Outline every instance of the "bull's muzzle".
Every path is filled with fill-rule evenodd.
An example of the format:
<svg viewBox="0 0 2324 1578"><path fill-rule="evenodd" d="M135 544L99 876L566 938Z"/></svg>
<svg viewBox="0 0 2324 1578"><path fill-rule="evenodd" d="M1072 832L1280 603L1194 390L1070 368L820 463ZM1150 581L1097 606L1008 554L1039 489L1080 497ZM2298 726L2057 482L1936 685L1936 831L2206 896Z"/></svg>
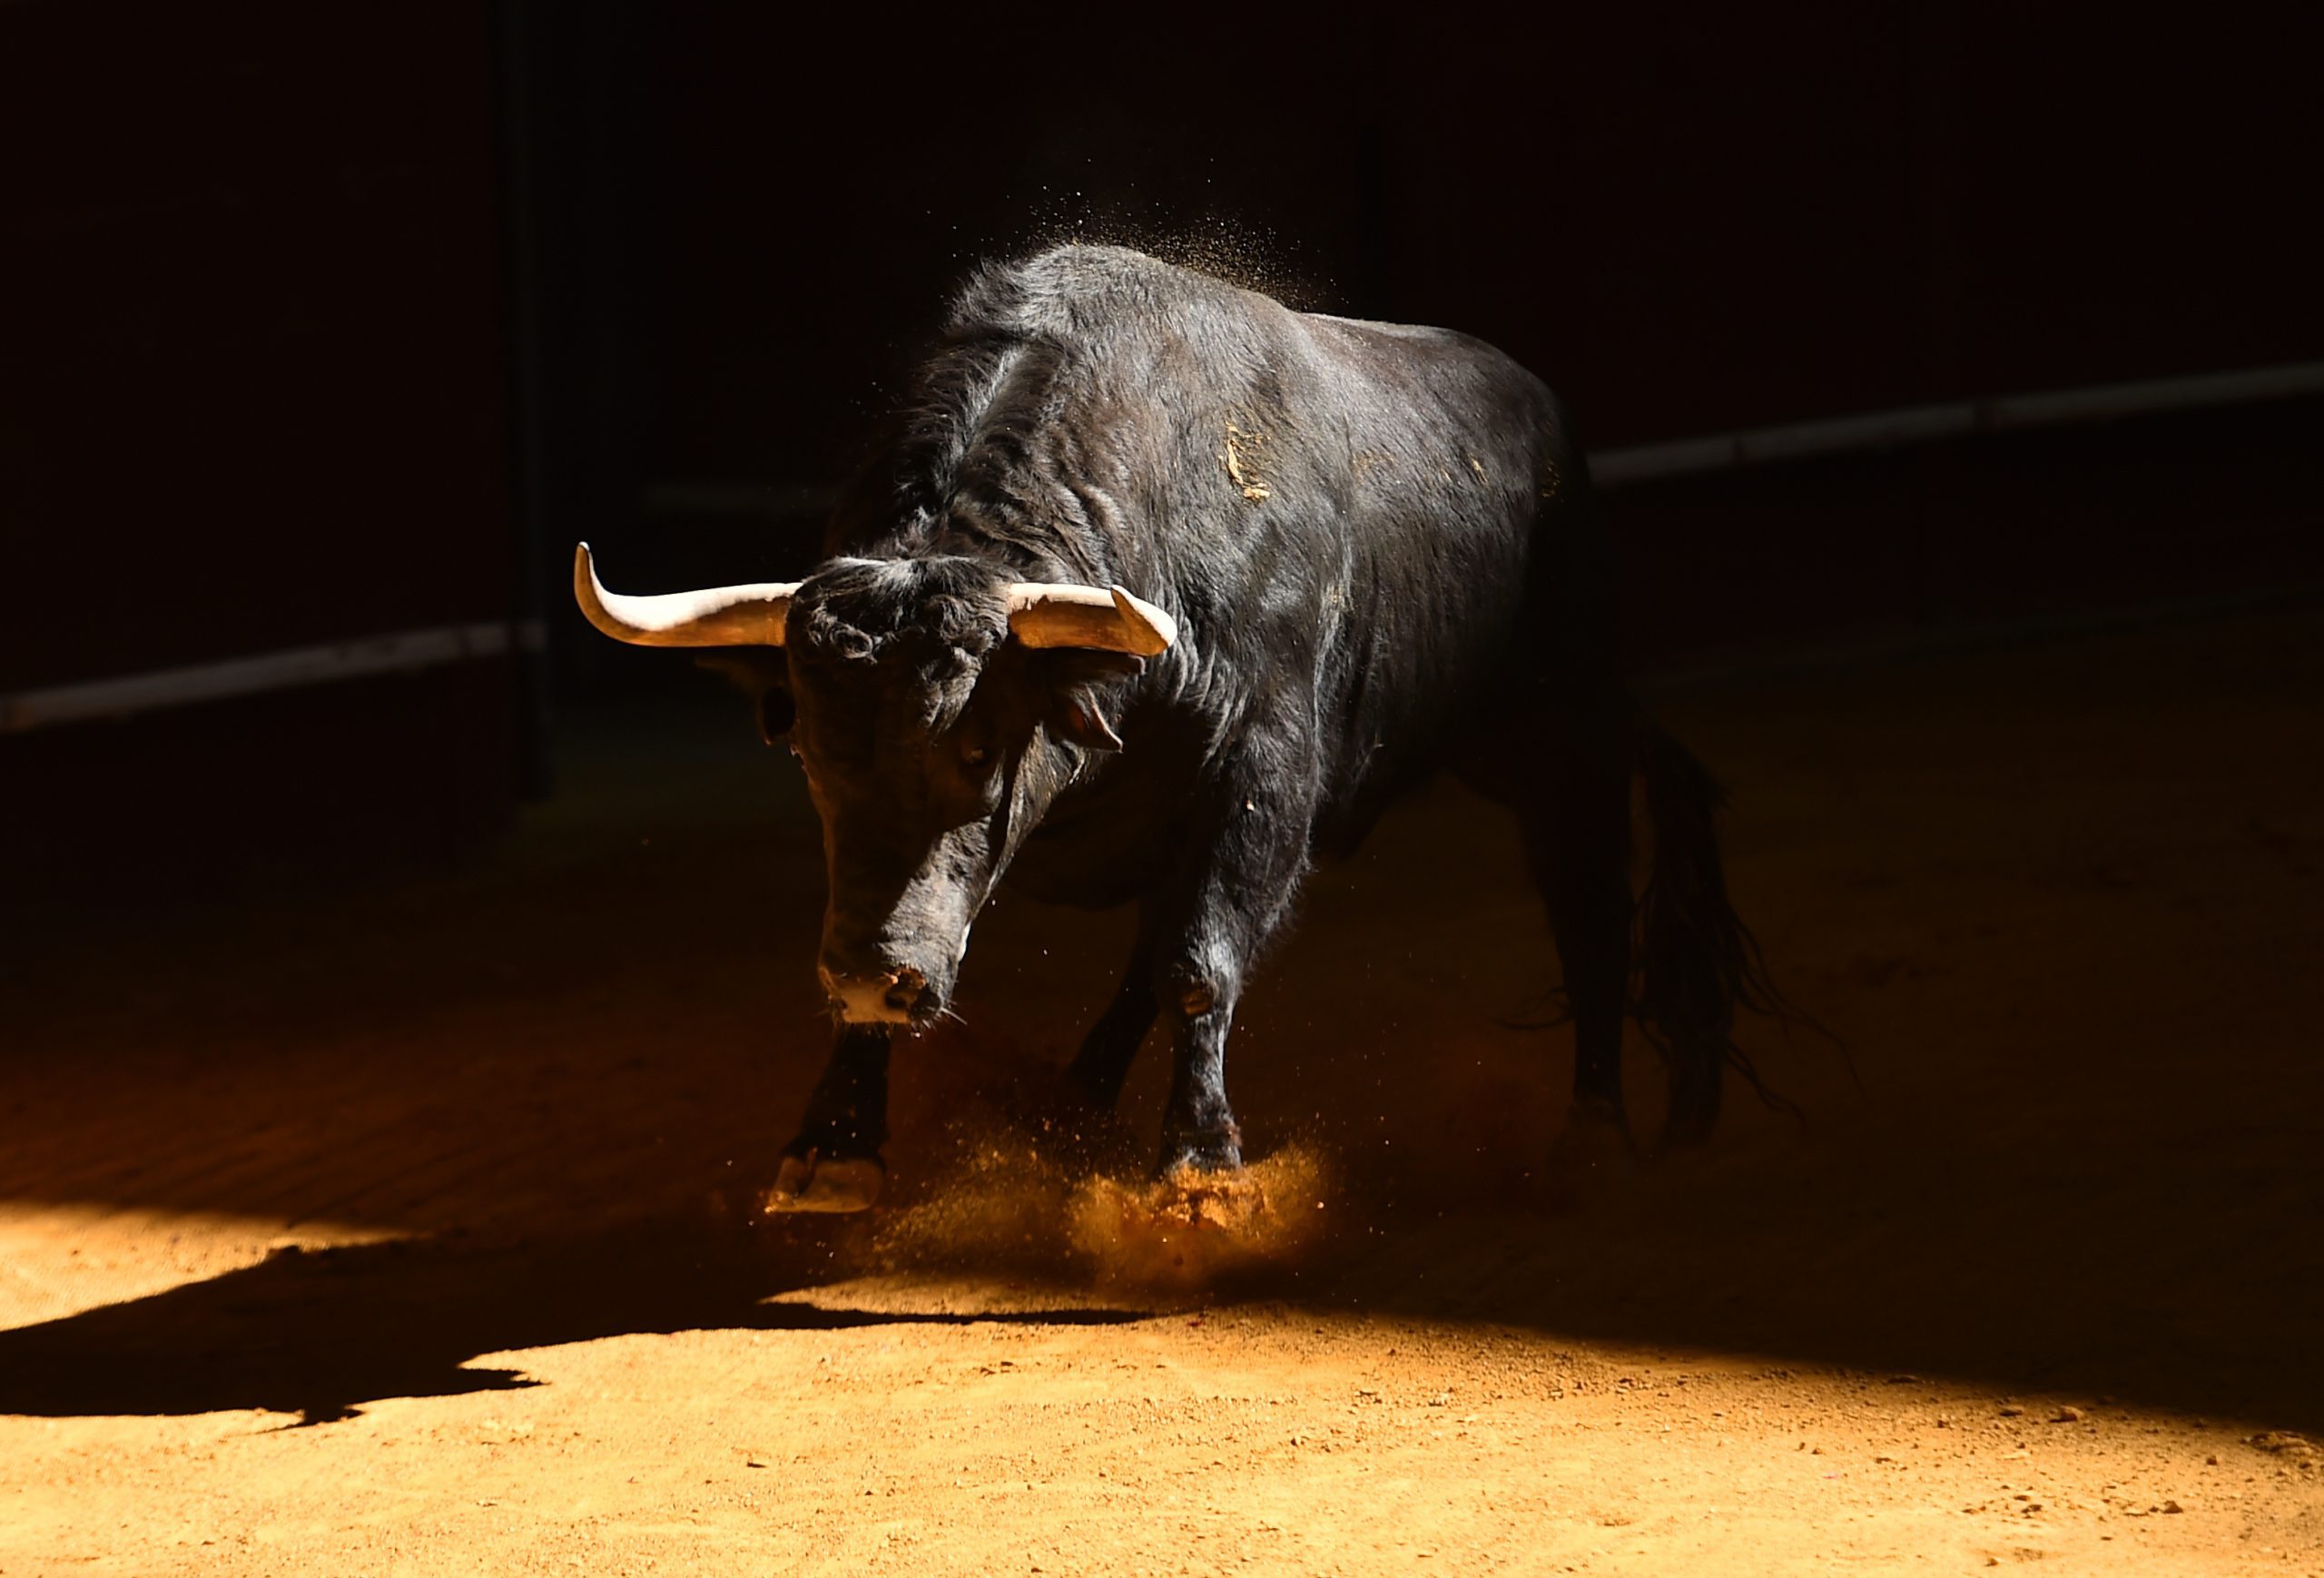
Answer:
<svg viewBox="0 0 2324 1578"><path fill-rule="evenodd" d="M846 1022L906 1024L921 1016L924 1002L931 993L921 971L907 966L896 966L867 973L834 972L827 968L821 971L823 984L835 1009Z"/></svg>

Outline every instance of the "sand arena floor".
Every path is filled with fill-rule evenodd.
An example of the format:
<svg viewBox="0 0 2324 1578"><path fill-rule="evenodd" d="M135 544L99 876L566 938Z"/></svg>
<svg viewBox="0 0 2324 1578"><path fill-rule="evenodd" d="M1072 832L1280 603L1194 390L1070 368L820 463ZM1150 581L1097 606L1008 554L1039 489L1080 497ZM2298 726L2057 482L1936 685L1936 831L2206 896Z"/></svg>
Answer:
<svg viewBox="0 0 2324 1578"><path fill-rule="evenodd" d="M1403 807L1355 863L1326 871L1241 1018L1230 1076L1262 1172L1237 1226L1204 1236L1137 1190L1067 1168L1023 1116L1112 983L1126 925L1005 901L978 930L959 1029L899 1052L892 1205L868 1220L753 1224L746 1209L824 1050L809 965L821 868L788 761L753 744L739 709L577 732L563 794L486 868L315 902L241 892L195 912L57 919L14 944L0 1095L0 1573L1938 1573L2041 1562L2048 1573L2324 1573L2324 617L2303 612L1905 663L1870 661L1664 690L1656 710L1732 782L1732 882L1783 982L1854 1050L1754 1031L1763 1068L1812 1114L1805 1129L1738 1100L1715 1145L1556 1214L1532 1194L1569 1068L1563 1031L1526 1027L1551 977L1545 933L1501 821L1449 787ZM1164 1071L1152 1046L1124 1105L1132 1146L1150 1146ZM1659 1076L1639 1059L1636 1102L1650 1119Z"/></svg>

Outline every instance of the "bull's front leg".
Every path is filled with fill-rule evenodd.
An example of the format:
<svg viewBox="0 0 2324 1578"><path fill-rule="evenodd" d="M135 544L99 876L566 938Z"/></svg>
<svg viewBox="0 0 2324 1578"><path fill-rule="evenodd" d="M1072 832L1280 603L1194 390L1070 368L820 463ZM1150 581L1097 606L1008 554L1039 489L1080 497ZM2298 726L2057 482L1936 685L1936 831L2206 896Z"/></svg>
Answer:
<svg viewBox="0 0 2324 1578"><path fill-rule="evenodd" d="M891 1041L889 1026L881 1024L842 1025L832 1055L809 1100L799 1134L784 1148L778 1177L764 1203L769 1211L835 1213L864 1210L876 1202L886 1173L879 1153L887 1137L887 1079Z"/></svg>
<svg viewBox="0 0 2324 1578"><path fill-rule="evenodd" d="M1158 911L1166 918L1154 955L1157 997L1171 1031L1174 1061L1157 1170L1165 1176L1185 1167L1211 1172L1242 1166L1241 1133L1226 1094L1226 1045L1250 965L1288 911L1307 860L1315 799L1309 785L1280 782L1233 784Z"/></svg>

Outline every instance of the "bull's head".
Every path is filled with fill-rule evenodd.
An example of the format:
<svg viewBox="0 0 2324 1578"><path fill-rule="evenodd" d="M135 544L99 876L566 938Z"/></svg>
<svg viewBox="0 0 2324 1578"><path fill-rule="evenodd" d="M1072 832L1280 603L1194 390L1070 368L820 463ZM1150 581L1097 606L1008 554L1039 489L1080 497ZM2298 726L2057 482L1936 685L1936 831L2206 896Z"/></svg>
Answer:
<svg viewBox="0 0 2324 1578"><path fill-rule="evenodd" d="M973 921L1027 834L1078 768L1081 752L1121 748L1107 713L1106 690L1175 640L1170 615L1118 587L1009 581L983 561L962 557L833 560L803 582L747 585L654 597L620 597L603 590L584 544L575 558L576 599L598 630L629 643L661 646L774 647L782 654L761 712L769 739L789 736L822 821L829 889L818 972L836 1011L849 1022L924 1023L948 1006Z"/></svg>

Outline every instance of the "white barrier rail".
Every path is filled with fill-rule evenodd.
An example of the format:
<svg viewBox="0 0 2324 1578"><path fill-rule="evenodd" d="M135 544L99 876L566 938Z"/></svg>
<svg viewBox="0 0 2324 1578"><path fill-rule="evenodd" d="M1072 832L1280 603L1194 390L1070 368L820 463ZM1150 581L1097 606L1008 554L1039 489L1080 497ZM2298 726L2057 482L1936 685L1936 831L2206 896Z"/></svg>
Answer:
<svg viewBox="0 0 2324 1578"><path fill-rule="evenodd" d="M285 650L204 664L65 685L0 695L0 734L17 733L52 725L123 716L154 709L379 675L414 671L456 662L541 649L544 633L537 620L514 624L492 622L409 630L350 641Z"/></svg>
<svg viewBox="0 0 2324 1578"><path fill-rule="evenodd" d="M1602 486L1613 486L1767 463L1878 450L1955 437L2162 414L2324 392L2324 360L2215 373L2016 394L1905 408L1864 415L1768 427L1601 451L1590 457L1591 478Z"/></svg>

